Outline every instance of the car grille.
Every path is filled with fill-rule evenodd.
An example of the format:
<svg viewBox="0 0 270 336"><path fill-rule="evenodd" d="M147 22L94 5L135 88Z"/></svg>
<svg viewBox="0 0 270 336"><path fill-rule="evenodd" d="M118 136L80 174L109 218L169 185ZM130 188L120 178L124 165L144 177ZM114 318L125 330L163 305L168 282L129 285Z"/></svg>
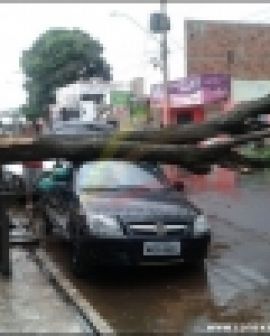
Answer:
<svg viewBox="0 0 270 336"><path fill-rule="evenodd" d="M129 234L133 235L154 236L167 236L183 234L188 231L187 230L188 226L186 223L176 222L132 222L128 223L128 228Z"/></svg>

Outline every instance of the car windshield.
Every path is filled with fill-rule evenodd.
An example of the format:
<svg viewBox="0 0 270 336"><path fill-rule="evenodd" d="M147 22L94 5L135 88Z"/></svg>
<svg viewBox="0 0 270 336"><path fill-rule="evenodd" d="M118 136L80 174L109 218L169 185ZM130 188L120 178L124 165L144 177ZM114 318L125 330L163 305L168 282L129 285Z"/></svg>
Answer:
<svg viewBox="0 0 270 336"><path fill-rule="evenodd" d="M162 175L160 175L156 172L157 168L154 167L139 165L127 162L111 161L100 161L98 162L85 164L79 169L76 182L77 188L85 190L92 189L127 189L131 188L148 189L163 189L167 187L162 180Z"/></svg>

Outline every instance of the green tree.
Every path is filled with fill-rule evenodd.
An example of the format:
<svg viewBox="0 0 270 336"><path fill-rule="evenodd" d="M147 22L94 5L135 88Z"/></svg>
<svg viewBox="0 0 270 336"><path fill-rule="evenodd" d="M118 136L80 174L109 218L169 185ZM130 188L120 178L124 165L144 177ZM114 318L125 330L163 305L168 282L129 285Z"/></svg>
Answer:
<svg viewBox="0 0 270 336"><path fill-rule="evenodd" d="M39 115L39 110L36 109L38 108L33 105L27 104L23 104L25 105L20 106L20 114L25 116L27 120L34 121L40 114Z"/></svg>
<svg viewBox="0 0 270 336"><path fill-rule="evenodd" d="M89 34L78 29L53 28L48 30L36 39L30 49L23 51L21 59L21 66L26 78L24 86L28 94L28 103L23 109L28 116L34 117L45 116L48 111L48 105L55 102L55 92L56 88L69 84L81 78L87 79L93 77L100 77L106 80L111 79L111 68L103 57L103 48L99 41L92 38Z"/></svg>

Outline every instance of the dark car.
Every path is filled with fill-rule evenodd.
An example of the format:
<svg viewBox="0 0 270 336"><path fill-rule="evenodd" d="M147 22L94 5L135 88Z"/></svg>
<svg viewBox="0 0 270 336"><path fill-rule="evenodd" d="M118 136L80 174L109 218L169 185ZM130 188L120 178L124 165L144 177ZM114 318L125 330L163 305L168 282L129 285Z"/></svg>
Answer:
<svg viewBox="0 0 270 336"><path fill-rule="evenodd" d="M188 201L183 192L177 190L170 186L158 167L145 164L117 161L96 161L82 164L79 168L74 169L72 174L67 174L65 183L63 177L57 186L56 182L51 184L51 188L47 189L43 196L43 202L46 216L54 233L60 235L72 243L72 262L74 271L78 274L84 274L90 267L104 265L138 265L156 262L166 263L171 262L177 262L202 263L207 254L207 249L210 239L210 231L205 217L202 212Z"/></svg>

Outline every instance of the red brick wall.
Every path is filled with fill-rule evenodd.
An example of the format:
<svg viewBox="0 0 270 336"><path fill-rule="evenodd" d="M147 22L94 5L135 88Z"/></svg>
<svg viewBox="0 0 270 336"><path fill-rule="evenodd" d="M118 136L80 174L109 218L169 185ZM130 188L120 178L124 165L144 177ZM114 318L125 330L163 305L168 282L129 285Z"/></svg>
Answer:
<svg viewBox="0 0 270 336"><path fill-rule="evenodd" d="M218 73L231 74L233 78L252 80L270 80L270 25L264 24L230 23L207 21L185 20L186 66L187 75L193 74L214 73ZM234 59L231 65L228 61L228 51L234 55Z"/></svg>

